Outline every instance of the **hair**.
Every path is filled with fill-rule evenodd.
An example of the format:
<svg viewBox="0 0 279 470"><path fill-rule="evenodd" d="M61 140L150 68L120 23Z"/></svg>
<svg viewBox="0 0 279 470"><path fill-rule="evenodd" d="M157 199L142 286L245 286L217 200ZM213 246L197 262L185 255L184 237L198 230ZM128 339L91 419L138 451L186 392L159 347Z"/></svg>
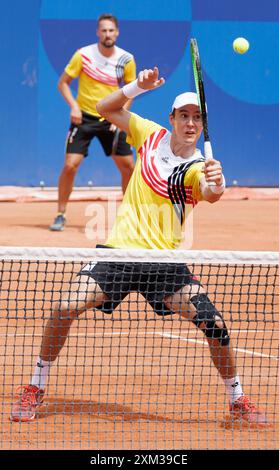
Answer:
<svg viewBox="0 0 279 470"><path fill-rule="evenodd" d="M118 20L113 14L109 13L102 13L98 18L97 22L98 26L102 20L109 20L113 22L117 28L118 30Z"/></svg>

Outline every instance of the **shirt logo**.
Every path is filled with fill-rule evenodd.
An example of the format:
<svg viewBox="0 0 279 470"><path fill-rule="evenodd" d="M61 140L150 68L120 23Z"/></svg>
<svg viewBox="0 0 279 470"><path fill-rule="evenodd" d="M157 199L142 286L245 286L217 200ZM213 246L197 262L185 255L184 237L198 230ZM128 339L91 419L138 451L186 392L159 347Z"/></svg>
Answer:
<svg viewBox="0 0 279 470"><path fill-rule="evenodd" d="M232 384L232 388L236 388L239 384L239 382L234 382L236 383Z"/></svg>

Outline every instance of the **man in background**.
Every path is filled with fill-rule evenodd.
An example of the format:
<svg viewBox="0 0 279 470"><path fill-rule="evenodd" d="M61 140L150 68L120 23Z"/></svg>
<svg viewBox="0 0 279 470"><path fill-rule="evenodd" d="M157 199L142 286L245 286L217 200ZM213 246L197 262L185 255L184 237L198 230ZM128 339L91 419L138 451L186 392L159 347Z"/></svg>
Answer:
<svg viewBox="0 0 279 470"><path fill-rule="evenodd" d="M70 118L71 122L66 142L65 163L59 178L58 191L58 212L53 223L49 229L53 231L63 231L66 221L65 215L67 204L73 188L74 179L80 164L88 154L89 145L94 137L98 138L106 155L112 157L121 174L122 188L124 194L134 168L134 161L131 147L126 142L126 134L100 116L96 108L96 103L125 84L132 82L136 77L136 67L133 55L115 45L119 34L118 21L114 15L105 13L98 18L97 35L100 42L83 47L75 52L59 80L58 87L63 97L70 107ZM72 80L78 78L78 91L76 99L73 95L70 87ZM131 104L131 100L128 101L127 110Z"/></svg>

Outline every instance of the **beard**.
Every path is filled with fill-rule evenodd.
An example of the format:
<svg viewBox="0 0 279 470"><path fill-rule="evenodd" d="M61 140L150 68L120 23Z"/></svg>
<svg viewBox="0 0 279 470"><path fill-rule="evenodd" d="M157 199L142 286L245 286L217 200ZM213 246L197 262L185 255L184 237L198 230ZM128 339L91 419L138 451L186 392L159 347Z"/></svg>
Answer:
<svg viewBox="0 0 279 470"><path fill-rule="evenodd" d="M105 40L101 42L102 46L104 46L106 48L110 48L114 47L116 41L112 39L105 39Z"/></svg>

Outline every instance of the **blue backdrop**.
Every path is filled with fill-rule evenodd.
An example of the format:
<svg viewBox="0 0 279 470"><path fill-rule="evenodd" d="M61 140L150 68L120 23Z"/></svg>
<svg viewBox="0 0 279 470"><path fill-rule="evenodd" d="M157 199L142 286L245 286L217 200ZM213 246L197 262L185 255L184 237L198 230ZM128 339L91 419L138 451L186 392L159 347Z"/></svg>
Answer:
<svg viewBox="0 0 279 470"><path fill-rule="evenodd" d="M200 47L209 114L209 127L215 156L222 161L228 184L235 180L242 185L278 185L279 165L275 143L279 133L279 0L265 0L264 5L258 0L235 0L229 3L222 0L152 0L144 0L134 3L129 0L31 0L24 2L17 0L1 2L0 36L3 64L0 80L1 88L0 138L1 154L0 185L37 185L41 179L48 185L55 186L63 164L65 136L68 128L69 110L57 89L57 81L66 64L77 48L96 41L96 18L105 11L113 12L120 19L120 33L118 45L132 52L135 56L138 69L158 65L162 74L166 79L166 85L159 90L137 98L133 105L133 110L168 127L168 112L174 97L185 90L194 90L190 60L189 37L197 37ZM105 157L99 144L94 141L91 146L89 156L80 168L75 185L86 185L89 179L96 185L120 185L119 174L110 158ZM240 55L233 52L232 43L237 36L245 36L251 42L248 54Z"/></svg>

